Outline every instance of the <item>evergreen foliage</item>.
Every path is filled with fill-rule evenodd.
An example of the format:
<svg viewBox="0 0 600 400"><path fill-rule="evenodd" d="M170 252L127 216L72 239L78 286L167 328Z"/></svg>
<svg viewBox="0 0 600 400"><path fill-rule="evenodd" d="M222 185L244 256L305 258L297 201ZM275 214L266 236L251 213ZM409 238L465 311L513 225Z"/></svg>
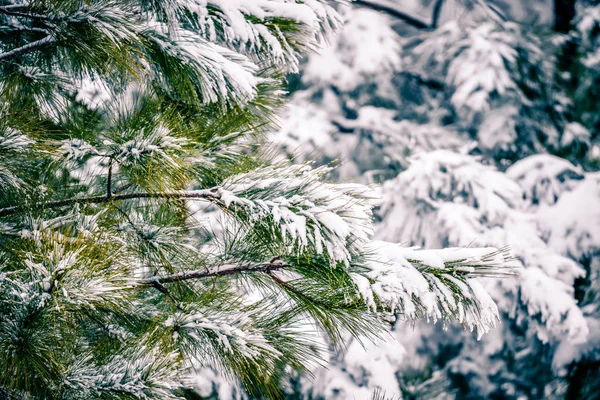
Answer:
<svg viewBox="0 0 600 400"><path fill-rule="evenodd" d="M350 334L356 341L379 337L388 316L458 320L470 329L486 332L499 319L495 303L472 277L512 273L508 251L492 249L421 251L373 241L372 208L379 200L372 187L327 182L332 168L275 160L262 135L275 127L276 113L283 101L282 76L298 69L300 55L323 44L342 23L338 14L326 1L225 0L135 1L30 0L0 2L0 398L180 398L197 385L192 372L210 368L241 382L248 393L275 398L282 396L282 385L289 369L309 372L325 355L319 339L321 332L338 348Z"/></svg>

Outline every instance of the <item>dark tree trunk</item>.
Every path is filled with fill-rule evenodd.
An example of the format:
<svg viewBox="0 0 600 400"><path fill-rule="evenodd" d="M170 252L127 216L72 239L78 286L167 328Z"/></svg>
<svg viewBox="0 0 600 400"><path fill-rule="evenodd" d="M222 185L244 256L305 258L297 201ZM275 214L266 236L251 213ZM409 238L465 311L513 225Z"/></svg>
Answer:
<svg viewBox="0 0 600 400"><path fill-rule="evenodd" d="M565 34L570 32L572 20L575 16L575 0L554 0L554 31Z"/></svg>
<svg viewBox="0 0 600 400"><path fill-rule="evenodd" d="M568 34L572 27L572 23L575 16L575 4L576 0L554 0L554 30L559 33ZM577 46L575 42L569 39L564 45L559 56L559 69L562 71L570 71L577 52Z"/></svg>
<svg viewBox="0 0 600 400"><path fill-rule="evenodd" d="M577 80L576 67L575 63L577 55L578 49L577 43L569 37L566 42L560 47L558 54L558 71L559 75L557 78L558 83L564 86L568 91L575 90L578 84ZM568 35L572 28L573 20L575 16L575 6L576 0L554 0L554 30L558 33ZM561 76L561 74L567 72L568 76Z"/></svg>

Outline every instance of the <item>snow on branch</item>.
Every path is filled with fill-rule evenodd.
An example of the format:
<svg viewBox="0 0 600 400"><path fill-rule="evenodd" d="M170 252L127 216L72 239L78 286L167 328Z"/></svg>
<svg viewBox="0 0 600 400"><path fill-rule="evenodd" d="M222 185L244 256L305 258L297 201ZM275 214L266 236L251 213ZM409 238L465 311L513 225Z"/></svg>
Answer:
<svg viewBox="0 0 600 400"><path fill-rule="evenodd" d="M547 235L549 244L563 255L567 255L575 259L581 259L597 254L600 249L600 210L597 200L600 195L600 172L587 173L584 180L570 192L563 193L555 204L542 206L538 212L541 221L542 229Z"/></svg>
<svg viewBox="0 0 600 400"><path fill-rule="evenodd" d="M191 20L205 39L222 44L247 55L253 60L264 62L264 55L272 59L272 63L287 72L297 72L300 58L300 50L318 47L331 38L332 33L341 26L341 19L334 9L326 1L318 0L299 2L292 0L277 1L271 0L256 0L252 1L236 0L211 0L207 1L191 0L179 0L175 6L178 12L193 16Z"/></svg>
<svg viewBox="0 0 600 400"><path fill-rule="evenodd" d="M451 248L439 250L418 250L414 248L404 248L396 244L386 242L374 241L369 247L371 254L367 264L369 271L365 275L353 274L353 278L363 297L371 307L380 306L410 321L422 318L429 320L456 320L471 330L476 329L479 337L490 330L500 320L496 304L474 277L483 276L506 276L515 274L516 270L508 249L480 248L476 249L460 248Z"/></svg>
<svg viewBox="0 0 600 400"><path fill-rule="evenodd" d="M16 301L21 301L24 305L38 299L40 307L49 302L55 309L66 311L77 309L95 310L95 307L101 304L105 309L122 310L125 297L122 291L130 286L126 282L124 269L114 265L107 271L107 266L119 252L112 248L113 255L103 260L91 260L87 258L91 252L96 251L108 244L99 242L96 246L84 241L68 240L63 236L54 234L50 235L46 232L39 232L36 246L40 253L44 252L43 257L36 252L26 252L22 261L24 268L17 273L13 273L4 283L13 289L12 293Z"/></svg>
<svg viewBox="0 0 600 400"><path fill-rule="evenodd" d="M585 343L588 339L590 331L585 315L579 307L578 302L574 295L574 290L571 284L555 278L539 267L532 265L523 270L520 283L522 300L529 315L533 316L531 323L538 339L544 343L548 343L557 339L566 339L571 344L578 344Z"/></svg>
<svg viewBox="0 0 600 400"><path fill-rule="evenodd" d="M535 67L543 77L546 72L546 68L538 68L547 64L540 49L541 45L537 39L526 35L518 25L510 22L488 22L464 25L452 20L433 32L423 36L421 41L413 51L412 71L418 74L423 71L431 71L432 76L444 76L447 84L455 89L450 102L459 110L485 111L489 110L496 96L510 96L521 101L526 97L519 85L523 80L520 69L521 62ZM531 81L531 85L537 85L541 82ZM531 87L532 90L539 90L539 87Z"/></svg>
<svg viewBox="0 0 600 400"><path fill-rule="evenodd" d="M240 312L235 315L214 313L210 315L202 312L177 312L164 322L164 326L176 328L173 334L176 341L190 342L179 346L193 350L192 356L196 357L200 363L206 363L206 352L211 345L206 343L214 342L211 347L221 348L227 353L240 355L248 360L265 360L282 355L265 336L260 328L253 326L253 316ZM267 364L262 366L267 369Z"/></svg>
<svg viewBox="0 0 600 400"><path fill-rule="evenodd" d="M160 284L179 282L190 280L204 279L205 278L261 272L267 273L276 271L290 267L280 260L275 260L270 262L266 262L261 264L227 264L209 267L204 269L181 272L176 274L165 276L160 276L139 280L135 282L136 285L153 286Z"/></svg>
<svg viewBox="0 0 600 400"><path fill-rule="evenodd" d="M250 220L255 221L270 218L279 228L284 241L290 244L297 244L300 251L310 245L318 254L326 253L333 264L341 262L348 266L353 256L360 253L364 244L369 241L372 234L372 208L378 201L379 197L373 190L365 186L356 184L336 184L323 182L323 176L331 170L327 166L314 169L306 165L292 165L288 166L274 165L233 177L225 182L219 192L220 199L228 207L233 205L248 211Z"/></svg>
<svg viewBox="0 0 600 400"><path fill-rule="evenodd" d="M15 154L25 154L30 149L33 142L28 136L23 134L17 130L9 127L5 127L3 132L0 131L0 188L8 192L7 188L17 188L21 186L22 181L15 173L16 168L12 163L15 158Z"/></svg>
<svg viewBox="0 0 600 400"><path fill-rule="evenodd" d="M22 152L26 151L26 148L33 143L33 140L21 132L18 131L7 126L3 133L0 133L0 150L8 152L9 151Z"/></svg>
<svg viewBox="0 0 600 400"><path fill-rule="evenodd" d="M367 242L373 233L372 228L372 207L378 202L378 196L368 187L356 184L335 184L322 182L323 176L331 170L327 167L313 168L306 165L294 165L286 166L276 165L258 169L229 178L220 186L202 190L150 192L139 192L76 198L40 203L39 207L48 209L70 207L79 204L98 204L138 199L181 199L210 201L221 207L238 213L238 217L252 223L271 221L278 227L283 241L289 244L296 244L299 251L307 247L314 249L318 255L326 253L333 264L341 262L348 266L353 256L361 252L363 244ZM21 211L23 207L16 205L0 209L0 217L13 215Z"/></svg>
<svg viewBox="0 0 600 400"><path fill-rule="evenodd" d="M299 251L309 246L319 254L326 253L333 264L341 262L348 266L353 256L360 253L362 245L367 242L372 234L372 208L379 198L369 187L355 184L337 184L323 183L322 178L330 170L326 166L315 169L305 165L291 165L289 166L269 166L229 178L221 186L203 190L151 192L142 192L75 198L41 203L39 207L47 209L69 207L79 204L98 204L138 199L181 199L210 201L224 208L238 213L238 217L252 223L271 221L278 227L283 241L289 244L296 244ZM21 206L14 205L0 209L0 217L12 215L22 210Z"/></svg>
<svg viewBox="0 0 600 400"><path fill-rule="evenodd" d="M85 354L74 361L67 370L64 377L65 392L78 396L86 395L90 397L111 397L130 396L136 398L142 398L181 399L173 392L182 385L183 381L178 370L179 363L174 352L165 354L158 349L144 346L139 348L134 354L118 354L114 356L104 364L99 363L94 354Z"/></svg>
<svg viewBox="0 0 600 400"><path fill-rule="evenodd" d="M537 154L525 158L518 161L506 170L507 176L517 182L524 192L524 199L535 205L540 205L544 204L551 205L556 203L561 195L574 189L584 177L583 169L574 165L565 159L548 154Z"/></svg>
<svg viewBox="0 0 600 400"><path fill-rule="evenodd" d="M181 0L176 2L129 2L125 5L117 2L104 2L80 5L69 8L48 4L34 6L29 3L0 9L0 15L9 16L26 29L45 33L45 37L22 43L17 47L4 49L0 54L0 64L16 59L29 63L36 57L24 57L34 52L57 58L81 57L77 72L64 62L44 71L52 75L62 73L66 81L79 79L82 71L89 75L109 67L113 76L102 77L112 82L119 75L127 80L136 80L143 83L150 75L177 98L200 99L203 104L224 100L245 101L255 96L259 69L274 68L282 72L297 72L301 53L323 46L341 25L341 18L333 7L323 0L300 2L294 0L222 1ZM159 12L161 18L155 18L148 11L153 8ZM89 57L93 52L101 52L105 57ZM114 65L106 64L109 59ZM87 52L80 49L94 49Z"/></svg>
<svg viewBox="0 0 600 400"><path fill-rule="evenodd" d="M547 342L567 335L572 343L577 343L586 340L588 329L582 310L578 307L573 288L575 279L585 276L585 271L575 262L564 255L581 256L583 247L589 251L593 243L596 224L590 223L596 219L594 212L598 207L592 206L594 196L590 195L598 186L591 173L582 180L576 170L548 156L534 156L515 164L505 175L492 167L480 164L476 157L451 153L447 151L436 151L414 157L411 166L394 180L386 183L384 189L386 200L380 210L385 219L378 232L381 239L397 241L409 240L427 247L440 246L446 243L457 246L475 241L480 246L509 246L518 258L517 264L523 266L519 280L511 280L509 294L521 299L531 318L532 327L540 340ZM491 290L494 300L507 306L507 290ZM541 219L524 212L526 205L523 199L539 205L537 212ZM547 183L538 186L532 176L541 175ZM575 179L580 182L574 190L568 191L571 184L567 179ZM394 221L404 221L400 227ZM547 242L542 239L546 230ZM433 230L425 226L436 226Z"/></svg>
<svg viewBox="0 0 600 400"><path fill-rule="evenodd" d="M52 45L55 41L50 35L44 38L10 50L2 53L0 53L0 63L4 63L9 62L20 56L25 54L30 53L39 49Z"/></svg>
<svg viewBox="0 0 600 400"><path fill-rule="evenodd" d="M395 179L385 183L384 190L386 200L382 205L379 215L386 216L379 229L383 239L396 241L413 240L425 246L440 246L438 238L447 235L452 236L451 242L455 245L463 245L469 243L485 231L480 221L484 220L491 224L499 224L515 209L519 209L522 204L522 191L516 183L497 170L479 163L477 157L459 154L444 150L438 150L412 157L410 167ZM436 224L437 230L420 229L426 223ZM400 226L394 221L405 221ZM422 232L432 232L426 235ZM448 199L454 199L451 203Z"/></svg>
<svg viewBox="0 0 600 400"><path fill-rule="evenodd" d="M180 29L174 33L169 31L169 27L163 24L152 24L142 34L154 47L156 54L164 56L165 62L156 64L158 73L156 77L167 89L170 84L166 79L183 79L183 76L173 76L177 69L171 71L172 63L181 67L196 86L197 91L204 103L216 102L220 99L239 99L243 100L254 97L256 91L257 79L256 75L258 67L244 55L207 41L199 35L188 30Z"/></svg>

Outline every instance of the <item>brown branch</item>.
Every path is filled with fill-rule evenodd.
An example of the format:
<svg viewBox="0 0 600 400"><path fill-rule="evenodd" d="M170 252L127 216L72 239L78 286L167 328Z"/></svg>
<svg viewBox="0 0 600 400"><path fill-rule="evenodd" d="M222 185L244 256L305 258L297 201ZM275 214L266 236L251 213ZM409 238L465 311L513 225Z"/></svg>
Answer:
<svg viewBox="0 0 600 400"><path fill-rule="evenodd" d="M201 199L213 201L218 200L217 187L212 189L193 191L156 192L143 192L115 195L109 198L105 195L82 198L76 198L57 201L52 201L43 203L37 205L42 208L58 208L80 204L98 204L107 203L113 201L121 201L135 199ZM10 206L0 209L0 217L12 215L18 212L23 206Z"/></svg>
<svg viewBox="0 0 600 400"><path fill-rule="evenodd" d="M113 160L112 156L109 160L108 172L107 183L107 191L106 196L109 200L112 196L112 172L113 164Z"/></svg>
<svg viewBox="0 0 600 400"><path fill-rule="evenodd" d="M444 0L436 0L433 7L432 12L431 23L427 23L415 17L410 15L391 5L374 0L355 0L354 3L364 7L370 8L377 11L383 12L395 18L397 18L418 29L427 30L433 30L437 28Z"/></svg>
<svg viewBox="0 0 600 400"><path fill-rule="evenodd" d="M143 286L148 286L157 287L157 285L162 285L166 283L170 283L201 279L212 277L218 277L231 275L253 273L260 272L269 274L272 272L287 268L290 266L280 260L268 262L261 264L249 264L238 266L230 264L221 265L213 269L208 269L189 271L179 273L160 277L155 277L138 280L136 285Z"/></svg>
<svg viewBox="0 0 600 400"><path fill-rule="evenodd" d="M167 289L160 283L156 281L155 281L149 286L151 286L156 289L163 294L169 299L170 299L177 309L181 311L182 309L180 305L180 301L171 294L168 289Z"/></svg>
<svg viewBox="0 0 600 400"><path fill-rule="evenodd" d="M354 3L377 11L383 12L395 18L401 19L405 22L419 29L429 29L432 27L430 25L410 15L405 13L394 7L374 1L370 0L355 0Z"/></svg>

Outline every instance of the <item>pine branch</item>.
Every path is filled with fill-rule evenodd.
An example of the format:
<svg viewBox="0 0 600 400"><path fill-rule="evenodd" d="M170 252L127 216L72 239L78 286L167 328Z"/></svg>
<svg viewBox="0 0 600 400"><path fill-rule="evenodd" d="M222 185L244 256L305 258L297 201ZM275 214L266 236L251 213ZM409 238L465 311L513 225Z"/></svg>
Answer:
<svg viewBox="0 0 600 400"><path fill-rule="evenodd" d="M155 287L166 283L180 282L190 280L202 279L210 277L218 277L223 276L258 272L269 273L287 268L290 266L280 260L272 261L260 264L247 264L243 265L227 264L212 268L200 270L188 271L161 277L154 277L137 281L137 285L144 286L151 286Z"/></svg>
<svg viewBox="0 0 600 400"><path fill-rule="evenodd" d="M433 30L437 28L444 0L437 0L433 6L431 22L429 24L412 16L385 2L381 2L378 0L355 0L354 3L378 11L385 13L395 18L401 19L408 24L418 29L429 30Z"/></svg>
<svg viewBox="0 0 600 400"><path fill-rule="evenodd" d="M136 199L202 199L214 201L218 199L217 188L211 188L211 189L191 191L157 192L142 192L116 195L109 197L105 195L82 198L76 198L57 201L53 201L39 204L39 207L48 209L65 207L77 204L98 204L107 203L113 201L120 201ZM17 214L22 207L18 206L11 206L0 209L0 217Z"/></svg>
<svg viewBox="0 0 600 400"><path fill-rule="evenodd" d="M2 25L4 26L0 26L0 31L21 32L34 32L43 33L47 35L51 34L48 30L40 28L24 26L18 26Z"/></svg>
<svg viewBox="0 0 600 400"><path fill-rule="evenodd" d="M413 26L418 29L429 29L432 27L430 25L414 17L409 15L390 5L371 0L355 0L354 3L374 10L386 13L395 18L401 19L408 24Z"/></svg>
<svg viewBox="0 0 600 400"><path fill-rule="evenodd" d="M12 4L10 5L4 5L0 7L0 10L24 10L28 8L29 7L23 4Z"/></svg>
<svg viewBox="0 0 600 400"><path fill-rule="evenodd" d="M4 63L20 56L31 52L48 46L54 43L56 41L50 36L45 37L45 38L32 42L28 44L0 54L0 63Z"/></svg>
<svg viewBox="0 0 600 400"><path fill-rule="evenodd" d="M28 18L42 20L54 20L54 18L47 16L35 13L28 12L29 8L24 6L12 5L15 7L8 6L4 6L0 7L0 14L3 14L13 16Z"/></svg>

